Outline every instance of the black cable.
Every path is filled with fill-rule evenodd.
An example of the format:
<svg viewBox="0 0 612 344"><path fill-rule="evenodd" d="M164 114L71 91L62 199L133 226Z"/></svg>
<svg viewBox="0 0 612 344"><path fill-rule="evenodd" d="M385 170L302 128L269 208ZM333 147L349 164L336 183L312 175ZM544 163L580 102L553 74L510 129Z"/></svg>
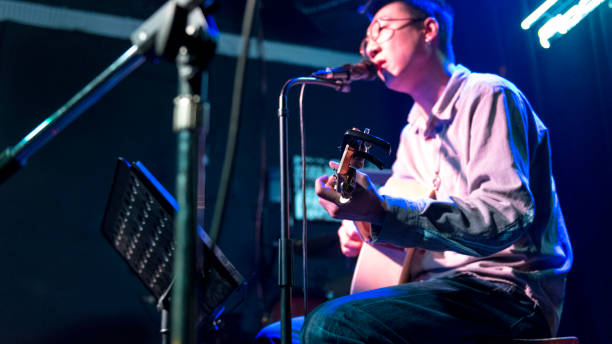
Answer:
<svg viewBox="0 0 612 344"><path fill-rule="evenodd" d="M302 245L303 267L303 290L304 312L305 317L308 313L308 290L307 255L307 216L306 193L306 188L305 184L306 180L306 172L305 137L304 132L303 109L303 97L306 84L302 84L299 99L300 134L301 138L301 151L302 195Z"/></svg>
<svg viewBox="0 0 612 344"><path fill-rule="evenodd" d="M263 222L265 202L267 173L267 121L262 121L262 125L260 129L260 161L257 202L255 218L255 248L254 252L255 264L255 283L259 310L263 313L266 311L264 296L263 276L264 256L263 250L264 246L263 241ZM265 103L267 96L267 66L265 58L263 26L261 16L261 4L257 8L257 20L256 24L257 30L257 35L256 44L261 68L260 87L259 89L262 113L267 113Z"/></svg>
<svg viewBox="0 0 612 344"><path fill-rule="evenodd" d="M254 13L257 6L258 0L248 0L245 9L245 13L242 26L242 44L241 53L237 61L232 101L230 120L227 137L226 152L219 185L212 223L209 235L213 244L217 242L219 235L225 211L227 194L232 175L240 120L241 104L246 64L248 57L250 39L253 23Z"/></svg>

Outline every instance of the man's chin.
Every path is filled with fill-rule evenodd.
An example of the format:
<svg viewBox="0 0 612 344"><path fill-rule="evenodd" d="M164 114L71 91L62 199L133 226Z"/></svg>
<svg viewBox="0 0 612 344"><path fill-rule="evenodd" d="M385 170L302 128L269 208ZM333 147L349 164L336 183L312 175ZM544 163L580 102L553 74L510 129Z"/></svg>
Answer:
<svg viewBox="0 0 612 344"><path fill-rule="evenodd" d="M388 88L390 88L390 86L395 78L394 76L385 70L382 70L378 72L378 77L379 77L381 81L383 81Z"/></svg>
<svg viewBox="0 0 612 344"><path fill-rule="evenodd" d="M386 87L390 89L395 91L399 91L401 89L400 84L398 78L395 77L387 73L382 76L381 80L385 83Z"/></svg>
<svg viewBox="0 0 612 344"><path fill-rule="evenodd" d="M387 88L394 91L402 93L409 93L406 89L406 85L403 78L391 74L385 71L386 72L379 73L379 77L384 83Z"/></svg>

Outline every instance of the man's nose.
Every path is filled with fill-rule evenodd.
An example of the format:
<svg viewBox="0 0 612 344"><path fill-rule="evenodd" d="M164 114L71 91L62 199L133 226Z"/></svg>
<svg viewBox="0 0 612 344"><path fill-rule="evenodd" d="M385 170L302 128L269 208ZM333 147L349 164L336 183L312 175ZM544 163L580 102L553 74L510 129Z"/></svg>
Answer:
<svg viewBox="0 0 612 344"><path fill-rule="evenodd" d="M369 42L366 48L366 54L368 58L368 59L373 60L378 53L380 53L381 49L380 45L377 43L373 41L371 42Z"/></svg>

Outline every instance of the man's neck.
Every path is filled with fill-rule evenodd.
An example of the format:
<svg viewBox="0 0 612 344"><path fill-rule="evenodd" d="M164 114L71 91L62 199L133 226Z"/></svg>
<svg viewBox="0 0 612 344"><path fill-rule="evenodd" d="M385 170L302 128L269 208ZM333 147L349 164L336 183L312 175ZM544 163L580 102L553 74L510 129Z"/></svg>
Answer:
<svg viewBox="0 0 612 344"><path fill-rule="evenodd" d="M417 86L410 93L416 103L427 113L431 113L433 107L443 92L456 66L448 60L445 59L441 61L436 61L429 64L426 67L420 74L422 76L419 81L415 84Z"/></svg>

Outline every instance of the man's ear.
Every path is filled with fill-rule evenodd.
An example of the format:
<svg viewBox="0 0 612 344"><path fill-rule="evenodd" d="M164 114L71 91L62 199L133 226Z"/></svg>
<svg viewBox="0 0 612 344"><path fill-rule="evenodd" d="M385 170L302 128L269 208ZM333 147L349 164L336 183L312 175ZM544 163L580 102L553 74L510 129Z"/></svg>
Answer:
<svg viewBox="0 0 612 344"><path fill-rule="evenodd" d="M423 29L425 41L430 44L437 36L438 38L439 30L439 24L437 20L433 17L429 17L424 20Z"/></svg>

